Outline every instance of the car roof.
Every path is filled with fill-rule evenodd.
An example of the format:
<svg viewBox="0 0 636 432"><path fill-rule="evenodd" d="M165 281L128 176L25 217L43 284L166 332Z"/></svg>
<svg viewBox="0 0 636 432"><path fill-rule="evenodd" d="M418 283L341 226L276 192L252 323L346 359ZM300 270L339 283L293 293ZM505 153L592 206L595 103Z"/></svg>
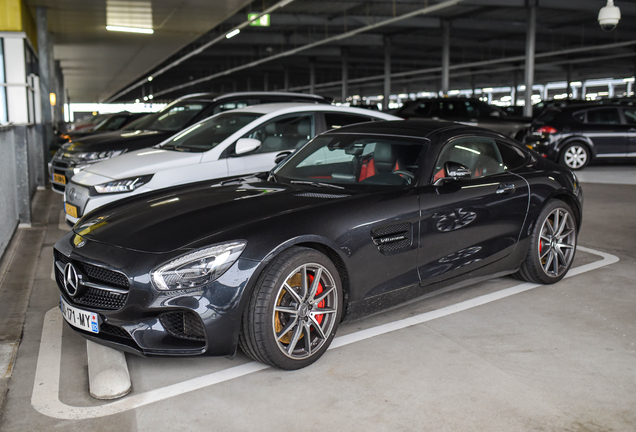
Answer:
<svg viewBox="0 0 636 432"><path fill-rule="evenodd" d="M487 133L494 136L504 136L493 131L485 129L452 122L442 121L404 120L402 121L375 122L363 123L346 126L327 133L328 134L340 133L389 135L413 138L427 138L431 135L438 132L470 133L473 132Z"/></svg>
<svg viewBox="0 0 636 432"><path fill-rule="evenodd" d="M625 105L617 104L600 103L586 102L588 103L583 102L583 103L569 105L561 107L551 107L545 108L551 110L559 110L564 112L577 111L584 109L610 108L625 108Z"/></svg>
<svg viewBox="0 0 636 432"><path fill-rule="evenodd" d="M383 118L387 120L402 120L398 117L377 111L361 108L310 103L304 102L282 102L278 103L273 103L254 105L235 109L230 112L256 113L261 114L268 114L280 111L282 115L287 111L290 113L308 111L337 112L372 116L378 118ZM224 111L226 113L231 111Z"/></svg>
<svg viewBox="0 0 636 432"><path fill-rule="evenodd" d="M196 100L214 102L220 101L228 99L251 97L262 97L266 96L287 97L301 98L309 100L314 100L317 102L330 103L331 100L322 96L310 94L287 92L270 92L262 91L260 92L236 92L223 94L213 93L199 93L182 96L177 100Z"/></svg>

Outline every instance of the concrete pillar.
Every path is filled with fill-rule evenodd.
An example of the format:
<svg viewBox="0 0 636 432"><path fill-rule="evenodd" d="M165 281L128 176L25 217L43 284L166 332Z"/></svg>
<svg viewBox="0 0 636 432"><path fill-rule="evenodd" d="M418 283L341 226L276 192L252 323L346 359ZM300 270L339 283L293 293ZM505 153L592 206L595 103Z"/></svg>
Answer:
<svg viewBox="0 0 636 432"><path fill-rule="evenodd" d="M518 91L517 93L518 83L518 71L514 69L513 74L513 84L511 92L511 105L516 107L517 103L517 97Z"/></svg>
<svg viewBox="0 0 636 432"><path fill-rule="evenodd" d="M288 91L289 89L289 70L286 66L286 68L284 68L284 91Z"/></svg>
<svg viewBox="0 0 636 432"><path fill-rule="evenodd" d="M581 98L582 100L586 100L587 89L587 85L585 81L583 81L581 92Z"/></svg>
<svg viewBox="0 0 636 432"><path fill-rule="evenodd" d="M268 80L269 82L269 76L268 72L266 72L263 74L264 84L263 82L263 87L264 91L268 91L269 89Z"/></svg>
<svg viewBox="0 0 636 432"><path fill-rule="evenodd" d="M348 52L347 48L342 48L342 80L341 99L341 103L345 103L348 96Z"/></svg>
<svg viewBox="0 0 636 432"><path fill-rule="evenodd" d="M36 13L37 34L38 42L38 50L40 97L41 112L42 116L43 132L45 154L49 154L50 145L54 139L52 127L52 113L50 101L51 83L51 69L52 53L50 49L47 14L47 8L42 6L36 6Z"/></svg>
<svg viewBox="0 0 636 432"><path fill-rule="evenodd" d="M446 96L448 95L449 87L449 78L450 56L450 21L442 21L443 46L442 47L442 75L441 90L443 95Z"/></svg>
<svg viewBox="0 0 636 432"><path fill-rule="evenodd" d="M608 97L610 98L614 97L614 91L615 89L613 84L611 83L609 83L608 86Z"/></svg>
<svg viewBox="0 0 636 432"><path fill-rule="evenodd" d="M391 87L391 41L390 37L385 37L384 40L385 53L384 60L384 75L383 98L383 104L382 102L383 111L387 111L390 99Z"/></svg>
<svg viewBox="0 0 636 432"><path fill-rule="evenodd" d="M473 72L471 75L471 97L474 98L476 97L475 92L475 76Z"/></svg>
<svg viewBox="0 0 636 432"><path fill-rule="evenodd" d="M247 79L246 88L247 86L246 91L251 91L251 76L248 76Z"/></svg>
<svg viewBox="0 0 636 432"><path fill-rule="evenodd" d="M310 58L309 63L310 68L309 69L309 75L310 87L309 91L311 94L315 94L315 58Z"/></svg>
<svg viewBox="0 0 636 432"><path fill-rule="evenodd" d="M535 51L536 27L536 20L537 8L535 0L532 0L527 3L529 3L528 12L528 23L526 43L525 74L525 100L524 115L530 117L532 116L532 89L534 82Z"/></svg>

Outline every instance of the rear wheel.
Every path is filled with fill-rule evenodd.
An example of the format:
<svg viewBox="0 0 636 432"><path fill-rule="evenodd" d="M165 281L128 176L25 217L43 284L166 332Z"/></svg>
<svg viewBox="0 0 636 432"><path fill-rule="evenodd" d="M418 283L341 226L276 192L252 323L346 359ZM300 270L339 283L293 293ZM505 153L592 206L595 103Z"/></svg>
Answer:
<svg viewBox="0 0 636 432"><path fill-rule="evenodd" d="M342 309L342 290L339 275L334 265L324 254L309 248L294 247L282 253L261 275L253 292L243 318L242 327L239 339L239 345L246 354L253 359L278 368L291 370L305 367L313 363L324 354L334 337L339 322Z"/></svg>
<svg viewBox="0 0 636 432"><path fill-rule="evenodd" d="M579 143L573 143L568 145L567 145L561 153L560 158L560 163L564 165L573 170L578 170L584 168L589 163L590 159L590 152L588 148L585 144Z"/></svg>
<svg viewBox="0 0 636 432"><path fill-rule="evenodd" d="M575 254L577 239L577 224L570 206L559 200L552 200L544 207L535 224L528 253L517 275L524 280L536 283L550 284L560 281L571 267Z"/></svg>

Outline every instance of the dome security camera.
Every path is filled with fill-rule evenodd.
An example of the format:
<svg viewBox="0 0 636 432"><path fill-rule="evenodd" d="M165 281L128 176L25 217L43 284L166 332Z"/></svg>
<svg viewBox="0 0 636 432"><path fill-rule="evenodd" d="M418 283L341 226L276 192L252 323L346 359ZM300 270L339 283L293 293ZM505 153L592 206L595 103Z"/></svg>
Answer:
<svg viewBox="0 0 636 432"><path fill-rule="evenodd" d="M598 20L602 30L607 31L611 31L615 29L620 21L621 17L620 9L616 6L614 6L614 0L608 0L606 6L600 9L598 16Z"/></svg>

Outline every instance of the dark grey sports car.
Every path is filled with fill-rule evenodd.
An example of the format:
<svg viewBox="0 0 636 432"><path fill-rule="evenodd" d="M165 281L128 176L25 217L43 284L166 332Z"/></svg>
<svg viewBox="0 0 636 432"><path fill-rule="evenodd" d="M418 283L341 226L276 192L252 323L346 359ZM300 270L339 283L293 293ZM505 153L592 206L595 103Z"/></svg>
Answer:
<svg viewBox="0 0 636 432"><path fill-rule="evenodd" d="M68 323L85 337L117 348L146 355L233 355L239 345L249 357L283 369L297 369L313 363L327 350L341 321L355 319L445 287L458 287L508 273L537 283L554 283L563 278L573 262L581 219L583 194L574 174L501 135L490 131L450 123L407 121L352 125L316 137L271 172L244 178L232 178L219 183L205 182L158 191L108 205L86 215L55 246L55 270L61 294L61 308Z"/></svg>

